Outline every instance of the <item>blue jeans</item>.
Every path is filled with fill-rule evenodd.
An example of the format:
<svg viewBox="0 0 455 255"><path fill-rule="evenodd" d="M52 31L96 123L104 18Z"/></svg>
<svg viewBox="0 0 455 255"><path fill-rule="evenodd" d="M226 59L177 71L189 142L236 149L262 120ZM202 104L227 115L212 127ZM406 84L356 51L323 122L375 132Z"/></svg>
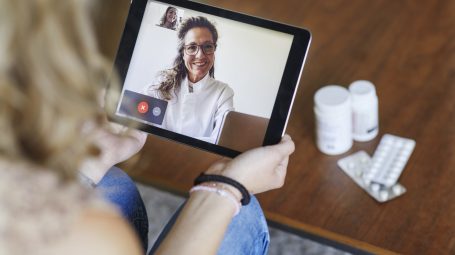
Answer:
<svg viewBox="0 0 455 255"><path fill-rule="evenodd" d="M101 192L105 199L115 205L120 209L123 216L132 226L135 230L142 244L144 251L147 251L148 241L148 232L149 224L145 207L143 201L135 184L127 174L117 167L112 167L97 185L96 189Z"/></svg>
<svg viewBox="0 0 455 255"><path fill-rule="evenodd" d="M269 247L270 239L268 228L263 212L256 198L252 195L250 204L242 207L239 214L235 216L229 225L217 254L220 255L263 255L267 253ZM155 254L154 253L170 230L179 214L183 206L182 205L167 224L150 251L149 255Z"/></svg>
<svg viewBox="0 0 455 255"><path fill-rule="evenodd" d="M231 254L240 255L260 255L267 254L270 239L267 224L261 208L256 198L253 195L250 204L242 207L239 214L233 218L225 234L223 241L217 255L227 255ZM135 184L128 175L116 167L112 167L98 184L97 189L101 191L105 198L112 203L118 206L125 218L129 221L136 231L142 243L145 251L147 249L148 219L144 204ZM150 251L149 255L153 254L169 231L173 225L181 210L182 205L167 224Z"/></svg>

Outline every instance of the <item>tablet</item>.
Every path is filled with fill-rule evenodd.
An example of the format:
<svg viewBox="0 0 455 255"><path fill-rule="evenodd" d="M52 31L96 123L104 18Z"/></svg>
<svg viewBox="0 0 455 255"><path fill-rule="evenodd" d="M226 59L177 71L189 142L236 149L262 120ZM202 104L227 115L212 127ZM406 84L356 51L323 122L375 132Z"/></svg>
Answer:
<svg viewBox="0 0 455 255"><path fill-rule="evenodd" d="M149 133L229 157L234 157L249 148L278 143L285 131L311 39L310 32L304 29L227 10L190 1L160 0L132 0L131 6L114 65L119 73L121 86L114 100L116 107L110 111L111 119L116 122L127 123L136 122L137 128ZM246 146L237 146L244 137L256 137Z"/></svg>
<svg viewBox="0 0 455 255"><path fill-rule="evenodd" d="M262 145L266 133L269 120L268 118L261 117L233 111L228 111L225 115L216 143L218 145L238 151L245 151Z"/></svg>

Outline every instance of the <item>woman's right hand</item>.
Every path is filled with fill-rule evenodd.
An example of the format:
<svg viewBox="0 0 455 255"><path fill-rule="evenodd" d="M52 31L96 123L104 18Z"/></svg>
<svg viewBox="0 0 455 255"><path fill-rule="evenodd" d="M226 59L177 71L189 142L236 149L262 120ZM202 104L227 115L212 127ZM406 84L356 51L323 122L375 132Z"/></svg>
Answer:
<svg viewBox="0 0 455 255"><path fill-rule="evenodd" d="M147 134L141 131L131 129L116 123L109 122L107 127L99 127L94 130L91 130L91 138L93 142L101 151L100 155L84 160L80 166L80 170L84 175L90 179L96 184L101 180L109 169L113 166L132 157L135 154L144 146L147 138Z"/></svg>
<svg viewBox="0 0 455 255"><path fill-rule="evenodd" d="M282 187L283 186L287 170L289 155L293 153L295 148L293 141L289 135L285 135L279 144L252 149L238 156L232 160L223 160L215 163L204 173L209 174L213 174L222 175L233 179L241 183L248 189L250 193L255 194Z"/></svg>

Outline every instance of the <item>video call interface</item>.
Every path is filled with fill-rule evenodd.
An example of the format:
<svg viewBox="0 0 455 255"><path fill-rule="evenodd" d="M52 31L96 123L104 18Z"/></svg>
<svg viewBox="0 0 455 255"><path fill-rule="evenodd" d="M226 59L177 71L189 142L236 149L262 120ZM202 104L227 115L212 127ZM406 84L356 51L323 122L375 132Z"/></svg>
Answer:
<svg viewBox="0 0 455 255"><path fill-rule="evenodd" d="M252 146L260 146L271 115L293 40L293 35L267 29L212 15L154 1L148 1L127 74L123 85L122 96L117 108L117 115L125 117L153 126L211 143L226 146L222 142L233 138L222 137L238 131L228 129L237 128L239 133L249 129L252 134L262 134ZM254 126L253 131L247 127Z"/></svg>

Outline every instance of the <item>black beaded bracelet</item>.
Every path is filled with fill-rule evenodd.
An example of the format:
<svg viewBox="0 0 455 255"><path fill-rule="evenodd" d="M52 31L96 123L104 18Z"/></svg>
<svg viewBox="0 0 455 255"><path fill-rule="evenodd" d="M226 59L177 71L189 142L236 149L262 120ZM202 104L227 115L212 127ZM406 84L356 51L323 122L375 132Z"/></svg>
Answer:
<svg viewBox="0 0 455 255"><path fill-rule="evenodd" d="M228 184L234 187L239 190L242 195L241 204L244 205L248 205L250 201L250 195L248 191L243 185L236 181L228 177L223 176L219 175L207 175L203 173L202 173L194 180L194 185L198 185L205 182L218 182Z"/></svg>

